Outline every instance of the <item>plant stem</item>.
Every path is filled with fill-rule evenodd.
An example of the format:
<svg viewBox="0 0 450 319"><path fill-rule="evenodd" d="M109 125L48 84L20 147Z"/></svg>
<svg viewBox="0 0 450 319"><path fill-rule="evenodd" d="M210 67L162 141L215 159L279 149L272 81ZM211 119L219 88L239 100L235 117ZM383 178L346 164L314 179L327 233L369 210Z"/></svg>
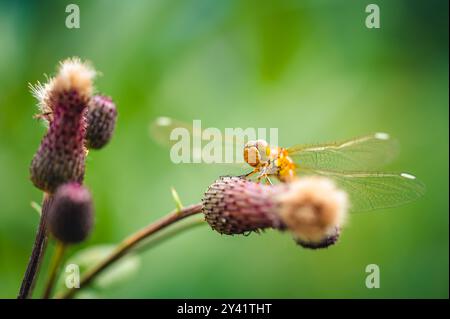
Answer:
<svg viewBox="0 0 450 319"><path fill-rule="evenodd" d="M196 227L207 224L203 218L197 218L195 219L191 219L187 222L180 225L167 230L167 231L163 232L158 236L151 237L148 241L141 242L141 244L134 247L133 252L140 253L148 250L154 247L183 232Z"/></svg>
<svg viewBox="0 0 450 319"><path fill-rule="evenodd" d="M32 294L37 275L38 275L40 264L44 255L47 239L47 214L52 201L52 196L46 193L44 193L40 220L38 228L32 250L22 282L19 293L17 299L25 299L29 298Z"/></svg>
<svg viewBox="0 0 450 319"><path fill-rule="evenodd" d="M78 291L89 285L95 277L108 267L127 253L143 240L163 229L185 218L196 214L202 212L202 204L201 203L182 208L181 211L177 209L153 223L140 230L128 237L117 246L110 256L109 256L84 274L80 281L80 287L77 289L70 289L58 297L66 299L72 298L76 293Z"/></svg>
<svg viewBox="0 0 450 319"><path fill-rule="evenodd" d="M61 264L66 247L66 246L63 242L57 241L50 268L50 272L49 276L43 296L43 299L47 299L51 297L52 290L55 283L57 274Z"/></svg>

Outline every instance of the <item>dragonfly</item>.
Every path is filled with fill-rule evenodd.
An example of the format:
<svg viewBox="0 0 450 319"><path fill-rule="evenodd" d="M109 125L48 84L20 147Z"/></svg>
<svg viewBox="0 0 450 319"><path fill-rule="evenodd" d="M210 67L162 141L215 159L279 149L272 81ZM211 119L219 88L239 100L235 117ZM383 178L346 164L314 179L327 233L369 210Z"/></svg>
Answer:
<svg viewBox="0 0 450 319"><path fill-rule="evenodd" d="M378 170L393 160L398 155L398 142L388 134L379 132L341 141L315 144L301 144L289 147L272 146L264 140L239 141L233 136L224 136L225 141L242 144L243 159L253 170L241 176L247 178L256 177L256 181L272 184L272 177L282 183L289 183L296 179L305 176L322 176L331 179L342 189L347 192L351 204L350 211L355 212L362 212L399 206L416 200L425 193L425 185L412 174L403 172L399 173L383 172ZM189 130L193 134L201 134L201 132L194 132L189 124L166 117L162 117L155 120L151 125L151 135L157 141L164 144L170 144L169 134L175 128L182 127Z"/></svg>

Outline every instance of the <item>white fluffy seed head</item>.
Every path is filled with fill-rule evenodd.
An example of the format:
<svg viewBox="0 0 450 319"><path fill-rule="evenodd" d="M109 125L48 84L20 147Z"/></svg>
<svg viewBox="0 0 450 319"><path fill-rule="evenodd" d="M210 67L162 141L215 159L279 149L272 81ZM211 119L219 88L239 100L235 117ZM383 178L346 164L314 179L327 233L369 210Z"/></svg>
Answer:
<svg viewBox="0 0 450 319"><path fill-rule="evenodd" d="M47 81L44 85L39 82L35 85L30 84L30 88L33 95L38 101L38 106L42 117L51 121L51 116L54 106L54 99L58 97L59 93L71 91L76 91L80 98L88 100L93 93L93 81L97 73L95 69L87 62L82 62L79 58L75 57L64 60L60 63L56 77L47 78Z"/></svg>
<svg viewBox="0 0 450 319"><path fill-rule="evenodd" d="M333 235L337 227L342 227L346 220L348 208L348 198L345 192L336 188L335 184L331 180L321 177L303 177L291 183L287 191L278 196L278 214L295 237L305 242L316 243L320 242L329 236Z"/></svg>
<svg viewBox="0 0 450 319"><path fill-rule="evenodd" d="M89 63L85 62L81 62L80 58L70 58L65 60L60 63L58 74L55 80L53 89L58 92L63 91L71 90L75 90L82 96L91 96L93 91L93 80L96 75L95 69L91 67Z"/></svg>

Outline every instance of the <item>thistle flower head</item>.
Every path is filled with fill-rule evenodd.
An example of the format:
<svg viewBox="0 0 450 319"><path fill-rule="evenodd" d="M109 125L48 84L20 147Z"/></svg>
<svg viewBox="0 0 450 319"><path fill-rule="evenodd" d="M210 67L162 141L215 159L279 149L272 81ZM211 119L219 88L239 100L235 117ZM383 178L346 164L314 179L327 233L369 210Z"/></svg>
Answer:
<svg viewBox="0 0 450 319"><path fill-rule="evenodd" d="M48 120L49 124L48 130L42 141L40 146L33 159L30 169L31 179L35 186L46 192L52 193L61 184L72 181L82 183L84 176L86 150L84 144L86 125L85 113L93 90L92 83L95 73L92 68L78 59L74 58L63 61L56 76L43 85L39 84L33 88L33 93L39 100L40 108L44 118Z"/></svg>
<svg viewBox="0 0 450 319"><path fill-rule="evenodd" d="M347 198L346 193L336 188L333 182L328 179L319 177L309 177L301 178L290 183L285 183L272 186L260 184L238 177L222 177L211 185L206 192L203 201L205 219L213 229L223 234L240 234L267 228L272 228L280 230L286 230L292 233L297 243L305 248L324 248L336 242L339 237L340 228L344 223L347 210Z"/></svg>
<svg viewBox="0 0 450 319"><path fill-rule="evenodd" d="M110 140L113 134L115 126L117 115L116 107L111 98L106 96L97 95L92 97L89 103L87 119L86 146L91 149L99 149L105 146Z"/></svg>
<svg viewBox="0 0 450 319"><path fill-rule="evenodd" d="M78 243L86 239L92 229L93 223L93 207L91 195L88 190L79 184L75 183L70 183L59 186L53 197L53 201L48 212L48 226L50 231L53 236L62 242L68 244Z"/></svg>

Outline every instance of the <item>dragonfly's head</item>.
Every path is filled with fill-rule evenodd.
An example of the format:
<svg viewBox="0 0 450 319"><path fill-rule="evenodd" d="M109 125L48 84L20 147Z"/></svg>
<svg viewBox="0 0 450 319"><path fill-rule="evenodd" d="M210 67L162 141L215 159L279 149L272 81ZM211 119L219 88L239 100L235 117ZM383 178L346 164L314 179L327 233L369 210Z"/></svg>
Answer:
<svg viewBox="0 0 450 319"><path fill-rule="evenodd" d="M259 165L268 163L271 150L269 144L264 140L254 140L246 143L244 147L244 159L250 166L255 167L259 166Z"/></svg>

